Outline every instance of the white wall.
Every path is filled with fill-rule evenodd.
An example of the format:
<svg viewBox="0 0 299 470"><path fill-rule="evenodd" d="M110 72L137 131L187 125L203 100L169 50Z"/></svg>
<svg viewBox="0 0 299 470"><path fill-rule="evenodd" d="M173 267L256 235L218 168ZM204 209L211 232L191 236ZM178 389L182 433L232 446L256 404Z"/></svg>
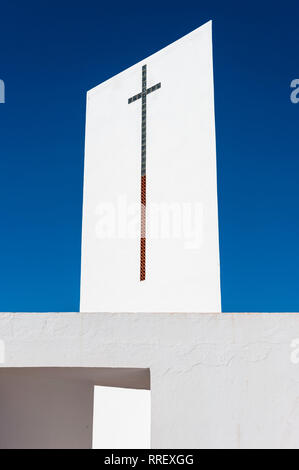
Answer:
<svg viewBox="0 0 299 470"><path fill-rule="evenodd" d="M150 390L139 390L126 388L94 386L93 432L93 449L145 449L150 448L150 417L151 413Z"/></svg>
<svg viewBox="0 0 299 470"><path fill-rule="evenodd" d="M299 337L299 315L292 314L73 314L0 314L0 336L6 347L6 362L1 366L8 367L48 366L81 367L139 368L143 375L142 369L150 368L152 413L152 447L157 448L244 448L267 447L279 448L298 447L299 421L299 383L298 379L299 365L290 358L297 359L292 341ZM120 379L125 373L125 369L120 369Z"/></svg>
<svg viewBox="0 0 299 470"><path fill-rule="evenodd" d="M81 288L81 312L191 312L221 312L219 261L217 193L211 21L186 36L88 92L87 107L83 213ZM147 234L146 281L139 281L140 194L141 100L129 105L127 99L141 90L141 73L143 64L147 65L148 87L161 82L161 88L147 96Z"/></svg>

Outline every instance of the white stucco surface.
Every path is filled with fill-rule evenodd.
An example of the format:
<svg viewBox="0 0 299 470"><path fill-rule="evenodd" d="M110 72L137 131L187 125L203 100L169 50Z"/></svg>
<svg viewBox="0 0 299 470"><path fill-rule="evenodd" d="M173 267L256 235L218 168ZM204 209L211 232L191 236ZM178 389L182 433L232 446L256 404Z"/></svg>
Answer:
<svg viewBox="0 0 299 470"><path fill-rule="evenodd" d="M152 448L248 448L271 447L276 448L299 447L299 365L291 361L291 353L294 360L299 357L292 346L299 344L293 341L299 337L299 315L293 314L82 314L71 313L50 314L0 314L0 339L5 343L5 361L0 367L73 367L150 368L152 411Z"/></svg>
<svg viewBox="0 0 299 470"><path fill-rule="evenodd" d="M208 22L189 34L89 91L87 95L83 209L80 311L85 312L221 312L218 228L217 187L212 48L212 23ZM140 211L141 147L141 99L129 104L127 99L142 91L142 65L147 65L147 88L161 82L161 88L147 95L146 166L147 195L146 200L146 280L140 283Z"/></svg>

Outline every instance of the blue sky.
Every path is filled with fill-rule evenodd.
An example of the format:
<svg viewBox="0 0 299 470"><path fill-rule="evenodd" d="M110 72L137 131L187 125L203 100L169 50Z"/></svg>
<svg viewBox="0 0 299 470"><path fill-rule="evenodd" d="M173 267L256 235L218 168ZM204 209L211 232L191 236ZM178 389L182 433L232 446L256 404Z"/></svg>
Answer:
<svg viewBox="0 0 299 470"><path fill-rule="evenodd" d="M1 6L0 51L0 78L6 83L6 103L0 105L0 311L79 311L80 259L85 113L85 94L87 90L193 30L210 19L214 21L213 30L220 238L222 307L225 312L299 311L299 151L299 106L290 102L290 81L299 77L299 4L292 0L278 5L268 2L192 1L131 2L63 1L4 2Z"/></svg>

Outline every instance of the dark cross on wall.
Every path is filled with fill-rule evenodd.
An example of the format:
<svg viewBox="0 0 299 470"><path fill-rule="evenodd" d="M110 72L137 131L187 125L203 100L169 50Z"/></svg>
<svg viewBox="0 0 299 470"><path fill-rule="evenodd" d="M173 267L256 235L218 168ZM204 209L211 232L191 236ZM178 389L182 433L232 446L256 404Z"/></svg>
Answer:
<svg viewBox="0 0 299 470"><path fill-rule="evenodd" d="M139 93L128 99L128 104L132 103L142 98L141 123L141 224L140 247L140 281L145 280L146 274L146 115L147 95L161 87L161 82L147 89L147 65L142 65L142 91Z"/></svg>

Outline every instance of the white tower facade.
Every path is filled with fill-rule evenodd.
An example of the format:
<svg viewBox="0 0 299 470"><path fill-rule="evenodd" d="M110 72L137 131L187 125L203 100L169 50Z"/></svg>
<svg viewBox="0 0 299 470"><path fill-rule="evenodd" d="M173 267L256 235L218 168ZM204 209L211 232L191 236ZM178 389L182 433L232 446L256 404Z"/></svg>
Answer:
<svg viewBox="0 0 299 470"><path fill-rule="evenodd" d="M87 97L86 142L85 152L80 312L221 312L217 195L217 188L211 21L186 36L89 91Z"/></svg>

